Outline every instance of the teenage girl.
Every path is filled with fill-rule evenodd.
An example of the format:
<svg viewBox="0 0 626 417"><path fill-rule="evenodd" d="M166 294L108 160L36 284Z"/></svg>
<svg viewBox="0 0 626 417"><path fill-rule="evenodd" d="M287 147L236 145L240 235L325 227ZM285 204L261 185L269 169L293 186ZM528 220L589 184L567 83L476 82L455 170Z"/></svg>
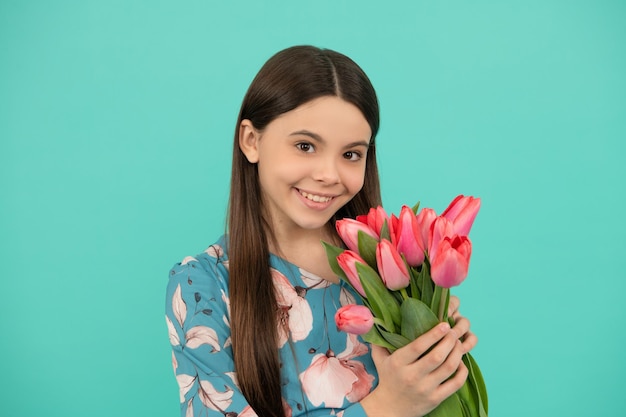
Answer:
<svg viewBox="0 0 626 417"><path fill-rule="evenodd" d="M445 322L393 353L337 330L333 320L338 307L358 300L350 287L344 286L329 267L321 240L342 246L333 225L337 219L359 215L381 204L376 157L375 137L380 123L377 96L366 74L349 58L334 51L299 45L282 51L270 58L252 82L244 98L235 130L227 234L196 257L186 257L171 270L166 300L166 319L173 351L172 361L180 390L181 416L328 416L409 417L425 415L461 387L468 373L460 358L476 345L476 337L469 329L469 321L458 313L458 298L451 298L450 313L457 321L453 329Z"/></svg>

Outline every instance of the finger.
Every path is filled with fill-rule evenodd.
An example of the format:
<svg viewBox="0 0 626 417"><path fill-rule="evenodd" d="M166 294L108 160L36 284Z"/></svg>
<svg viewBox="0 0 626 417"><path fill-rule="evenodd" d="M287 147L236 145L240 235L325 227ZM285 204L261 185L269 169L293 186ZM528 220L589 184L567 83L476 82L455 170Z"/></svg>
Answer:
<svg viewBox="0 0 626 417"><path fill-rule="evenodd" d="M439 386L436 391L436 395L443 401L444 400L459 390L464 384L467 379L468 375L468 371L463 362L461 361L455 373L452 377L448 379Z"/></svg>
<svg viewBox="0 0 626 417"><path fill-rule="evenodd" d="M462 357L464 353L461 342L455 339L455 343L452 350L451 350L443 363L431 372L431 376L437 384L441 384L448 379L456 372L458 368L460 363L462 363Z"/></svg>
<svg viewBox="0 0 626 417"><path fill-rule="evenodd" d="M460 301L458 297L456 296L451 295L449 300L448 311L448 316L450 316L454 317L455 313L458 313L458 310L460 305Z"/></svg>
<svg viewBox="0 0 626 417"><path fill-rule="evenodd" d="M469 352L475 347L478 341L478 339L476 335L470 331L470 332L466 333L462 341L462 346L465 354Z"/></svg>
<svg viewBox="0 0 626 417"><path fill-rule="evenodd" d="M376 368L379 369L379 365L388 357L390 356L390 355L389 351L385 348L377 345L372 344L371 347L371 353L372 359Z"/></svg>
<svg viewBox="0 0 626 417"><path fill-rule="evenodd" d="M419 359L416 364L416 372L422 374L428 374L432 373L443 365L448 359L450 355L457 345L460 344L456 335L454 332L449 332L431 350L420 358ZM448 377L456 368L457 364L455 363L448 371ZM440 383L444 380L441 379L436 382Z"/></svg>
<svg viewBox="0 0 626 417"><path fill-rule="evenodd" d="M450 325L444 322L439 324L410 343L394 352L394 360L398 361L398 365L403 365L410 364L415 362L434 345L450 333Z"/></svg>
<svg viewBox="0 0 626 417"><path fill-rule="evenodd" d="M455 320L455 323L452 329L456 333L458 338L460 339L466 336L466 335L469 331L471 324L469 320L467 318L463 317L459 317L458 320Z"/></svg>

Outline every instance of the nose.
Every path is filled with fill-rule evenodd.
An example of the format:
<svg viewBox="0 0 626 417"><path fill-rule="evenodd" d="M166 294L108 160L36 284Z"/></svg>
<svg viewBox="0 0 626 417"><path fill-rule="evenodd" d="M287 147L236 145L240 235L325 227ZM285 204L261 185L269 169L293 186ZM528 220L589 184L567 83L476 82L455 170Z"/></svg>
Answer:
<svg viewBox="0 0 626 417"><path fill-rule="evenodd" d="M340 177L337 162L334 158L320 158L317 162L313 175L313 179L318 182L330 185L339 183Z"/></svg>

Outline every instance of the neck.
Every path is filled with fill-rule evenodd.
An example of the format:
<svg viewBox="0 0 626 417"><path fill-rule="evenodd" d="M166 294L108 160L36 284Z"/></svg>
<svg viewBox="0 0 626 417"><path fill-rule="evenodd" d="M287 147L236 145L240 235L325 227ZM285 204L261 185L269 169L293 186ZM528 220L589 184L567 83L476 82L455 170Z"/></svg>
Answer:
<svg viewBox="0 0 626 417"><path fill-rule="evenodd" d="M279 228L273 231L274 235L274 239L270 244L270 252L305 270L333 283L338 283L338 277L333 273L327 260L326 253L321 243L323 241L339 246L339 239L336 235L331 225L322 228L313 230L299 229L296 231L292 230L288 232Z"/></svg>
<svg viewBox="0 0 626 417"><path fill-rule="evenodd" d="M270 251L280 256L294 252L299 252L312 249L312 247L321 245L321 241L325 241L336 245L337 237L330 225L318 229L311 230L307 229L294 228L286 230L284 228L276 227L272 230L273 237L269 244Z"/></svg>

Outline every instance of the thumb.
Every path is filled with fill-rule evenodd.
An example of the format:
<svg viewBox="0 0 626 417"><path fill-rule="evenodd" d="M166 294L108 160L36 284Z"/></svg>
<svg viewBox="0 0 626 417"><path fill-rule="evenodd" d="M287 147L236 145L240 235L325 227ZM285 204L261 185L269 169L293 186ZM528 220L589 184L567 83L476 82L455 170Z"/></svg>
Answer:
<svg viewBox="0 0 626 417"><path fill-rule="evenodd" d="M381 364L384 360L390 356L389 352L386 348L373 344L371 346L371 353L372 359L376 368L379 369L379 364Z"/></svg>

